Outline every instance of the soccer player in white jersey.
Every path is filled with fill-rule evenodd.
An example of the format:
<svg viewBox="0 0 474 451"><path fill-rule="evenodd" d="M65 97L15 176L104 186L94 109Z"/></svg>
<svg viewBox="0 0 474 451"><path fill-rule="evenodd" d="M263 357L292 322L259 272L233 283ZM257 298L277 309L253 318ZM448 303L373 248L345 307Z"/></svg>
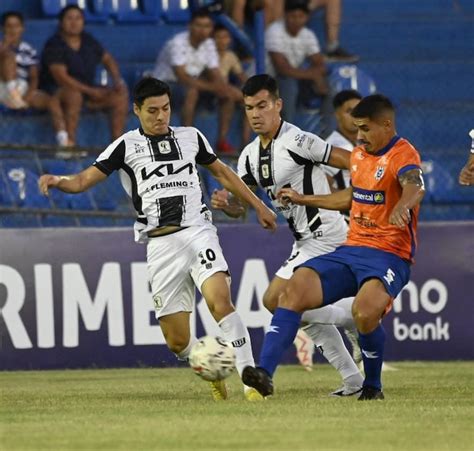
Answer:
<svg viewBox="0 0 474 451"><path fill-rule="evenodd" d="M271 282L264 296L264 304L271 312L277 307L279 295L284 291L295 267L312 257L331 252L346 239L347 226L342 215L336 211L307 208L295 205L285 205L277 199L276 193L285 186L307 193L330 193L328 181L320 166L328 165L343 169L348 168L350 154L345 150L330 145L318 137L282 120L280 115L282 104L275 79L267 74L252 76L243 87L244 99L247 117L252 128L259 136L244 149L239 157L238 172L243 181L252 187L262 186L270 198L275 209L284 215L295 238L291 254ZM337 396L349 396L360 391L363 380L362 375L345 347L340 334L334 325L343 326L353 318L350 311L333 306L305 313L302 321L312 323L304 328L317 347L342 376L345 385L332 393ZM228 216L237 217L245 213L245 207L238 200L228 197L227 191L223 190L212 194L212 207L223 210Z"/></svg>
<svg viewBox="0 0 474 451"><path fill-rule="evenodd" d="M70 193L80 193L106 179L114 170L118 170L123 186L131 198L138 215L134 228L136 241L147 243L147 259L149 276L157 317L168 346L180 359L186 360L196 339L190 332L190 316L193 309L196 285L201 292L225 339L233 344L236 355L236 364L239 375L246 365L254 366L249 334L231 302L229 273L208 208L202 201L202 193L196 165L205 165L219 182L244 202L255 208L260 223L264 228L272 230L276 227L275 214L265 206L230 168L218 159L204 136L194 127L170 127L170 90L168 84L153 78L145 78L136 85L134 91L134 112L138 116L141 127L126 133L109 145L92 166L75 175L68 176L42 175L39 181L40 190L47 196L49 187ZM214 399L227 399L227 391L224 381L211 382ZM264 399L253 389L244 386L245 396L251 401Z"/></svg>

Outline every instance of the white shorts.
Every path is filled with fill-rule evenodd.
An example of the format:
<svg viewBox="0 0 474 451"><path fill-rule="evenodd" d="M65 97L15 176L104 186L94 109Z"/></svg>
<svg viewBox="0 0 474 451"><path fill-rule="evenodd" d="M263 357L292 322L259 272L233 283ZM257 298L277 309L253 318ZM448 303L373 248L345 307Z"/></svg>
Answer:
<svg viewBox="0 0 474 451"><path fill-rule="evenodd" d="M149 276L155 308L155 314L157 318L179 312L192 312L194 308L196 286L200 290L203 283L207 278L220 271L227 272L228 266L223 255L215 227L211 223L203 226L193 226L165 236L150 238L147 245L147 263Z"/></svg>
<svg viewBox="0 0 474 451"><path fill-rule="evenodd" d="M342 241L338 244L323 242L321 240L313 239L308 239L301 241L295 241L293 244L290 256L276 272L276 276L288 280L290 279L294 271L295 267L305 262L310 259L333 251L342 244Z"/></svg>
<svg viewBox="0 0 474 451"><path fill-rule="evenodd" d="M3 104L8 103L8 102L10 98L10 94L7 88L7 83L2 81L0 81L0 103ZM28 89L28 84L26 80L22 79L15 79L17 91L18 90L22 97L25 95Z"/></svg>

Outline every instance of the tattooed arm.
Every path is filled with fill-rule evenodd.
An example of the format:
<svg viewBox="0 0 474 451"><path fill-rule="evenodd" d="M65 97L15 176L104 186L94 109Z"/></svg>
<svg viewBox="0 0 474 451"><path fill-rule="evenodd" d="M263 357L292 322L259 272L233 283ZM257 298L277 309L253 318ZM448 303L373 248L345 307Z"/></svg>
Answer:
<svg viewBox="0 0 474 451"><path fill-rule="evenodd" d="M402 194L400 199L391 212L389 220L390 224L392 224L402 228L410 222L411 218L410 210L417 206L423 198L425 191L423 178L421 170L417 168L408 171L400 175L398 179L402 187Z"/></svg>

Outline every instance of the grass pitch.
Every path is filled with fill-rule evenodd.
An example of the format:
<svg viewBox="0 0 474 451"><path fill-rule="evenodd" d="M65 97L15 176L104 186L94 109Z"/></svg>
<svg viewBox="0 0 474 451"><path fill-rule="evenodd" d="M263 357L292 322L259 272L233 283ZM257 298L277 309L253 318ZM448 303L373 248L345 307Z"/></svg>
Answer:
<svg viewBox="0 0 474 451"><path fill-rule="evenodd" d="M161 449L172 450L460 450L474 450L474 416L473 412L474 362L428 363L413 362L393 364L399 370L384 373L385 401L359 402L355 398L339 399L328 397L328 393L339 385L337 374L327 365L316 365L310 374L297 366L280 367L275 377L276 395L262 404L245 401L237 376L230 377L231 399L217 403L211 400L209 387L188 369L139 369L24 372L0 372L0 450L34 449L63 450L73 449L88 450L98 449L129 450Z"/></svg>

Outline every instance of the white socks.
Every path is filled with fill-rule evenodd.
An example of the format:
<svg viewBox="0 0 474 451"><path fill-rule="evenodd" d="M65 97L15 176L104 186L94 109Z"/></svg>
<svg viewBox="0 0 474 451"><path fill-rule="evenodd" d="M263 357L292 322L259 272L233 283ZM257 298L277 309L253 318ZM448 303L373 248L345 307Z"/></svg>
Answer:
<svg viewBox="0 0 474 451"><path fill-rule="evenodd" d="M334 325L338 327L342 327L352 329L355 327L351 309L354 298L350 298L345 298L333 304L328 305L321 308L310 310L303 313L302 317L302 321L313 324L321 324Z"/></svg>
<svg viewBox="0 0 474 451"><path fill-rule="evenodd" d="M194 344L198 341L196 337L192 336L187 346L180 352L176 354L177 358L182 361L187 361L192 348Z"/></svg>
<svg viewBox="0 0 474 451"><path fill-rule="evenodd" d="M346 348L339 332L335 326L322 324L311 324L303 328L303 329L311 338L316 346L328 361L340 374L344 381L344 384L351 386L362 386L363 378L357 366Z"/></svg>
<svg viewBox="0 0 474 451"><path fill-rule="evenodd" d="M218 324L222 332L223 338L230 343L231 343L234 348L236 359L236 368L240 376L241 376L243 369L247 366L255 366L252 351L250 337L247 329L244 325L238 313L234 311L222 319Z"/></svg>

